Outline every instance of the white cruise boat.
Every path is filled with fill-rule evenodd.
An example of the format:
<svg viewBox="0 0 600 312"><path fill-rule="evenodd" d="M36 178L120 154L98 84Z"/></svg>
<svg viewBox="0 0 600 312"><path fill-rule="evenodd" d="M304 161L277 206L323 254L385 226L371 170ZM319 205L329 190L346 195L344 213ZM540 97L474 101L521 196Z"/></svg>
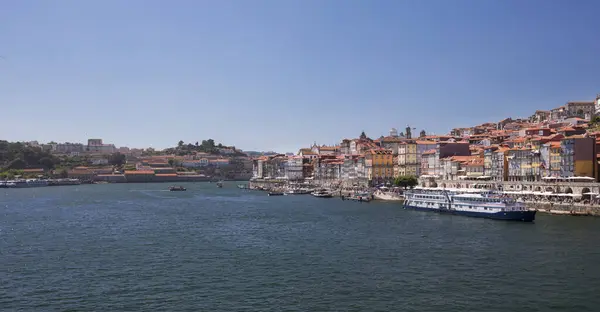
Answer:
<svg viewBox="0 0 600 312"><path fill-rule="evenodd" d="M43 187L48 186L49 183L48 180L38 179L19 179L21 180L9 181L7 182L13 182L16 188L24 188L39 187Z"/></svg>
<svg viewBox="0 0 600 312"><path fill-rule="evenodd" d="M447 191L427 192L410 191L405 193L405 197L404 208L425 211L429 211L484 218L503 220L513 220L529 222L534 222L536 211L529 211L523 202L518 202L512 199L493 194L453 194Z"/></svg>

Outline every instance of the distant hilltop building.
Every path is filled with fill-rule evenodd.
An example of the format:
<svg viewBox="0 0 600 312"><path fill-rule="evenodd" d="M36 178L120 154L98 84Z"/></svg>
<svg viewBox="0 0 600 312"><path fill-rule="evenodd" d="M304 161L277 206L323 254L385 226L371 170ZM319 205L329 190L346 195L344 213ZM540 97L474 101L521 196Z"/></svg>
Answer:
<svg viewBox="0 0 600 312"><path fill-rule="evenodd" d="M104 144L102 140L103 139L88 139L88 143L86 149L86 151L90 152L94 152L104 154L108 154L115 153L117 150L114 144Z"/></svg>

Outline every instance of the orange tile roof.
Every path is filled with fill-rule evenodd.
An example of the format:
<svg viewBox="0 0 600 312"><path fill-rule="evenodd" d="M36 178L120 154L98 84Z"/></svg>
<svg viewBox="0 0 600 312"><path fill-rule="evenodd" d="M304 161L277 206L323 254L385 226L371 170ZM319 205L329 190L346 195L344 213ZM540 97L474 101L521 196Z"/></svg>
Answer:
<svg viewBox="0 0 600 312"><path fill-rule="evenodd" d="M469 160L474 158L474 156L453 156L449 157L451 160L460 162L469 161Z"/></svg>
<svg viewBox="0 0 600 312"><path fill-rule="evenodd" d="M326 151L334 151L339 148L334 146L334 147L323 146L325 147L321 147L318 149Z"/></svg>
<svg viewBox="0 0 600 312"><path fill-rule="evenodd" d="M417 139L416 144L425 145L430 145L437 144L437 142L424 140L418 140Z"/></svg>
<svg viewBox="0 0 600 312"><path fill-rule="evenodd" d="M466 164L467 167L472 167L483 166L483 160L479 161L479 160L475 161L468 161Z"/></svg>
<svg viewBox="0 0 600 312"><path fill-rule="evenodd" d="M434 149L430 150L428 150L422 153L422 155L426 155L435 154L436 150Z"/></svg>
<svg viewBox="0 0 600 312"><path fill-rule="evenodd" d="M151 170L132 170L128 171L125 171L125 174L136 174L141 175L146 174L144 175L154 174L155 172Z"/></svg>

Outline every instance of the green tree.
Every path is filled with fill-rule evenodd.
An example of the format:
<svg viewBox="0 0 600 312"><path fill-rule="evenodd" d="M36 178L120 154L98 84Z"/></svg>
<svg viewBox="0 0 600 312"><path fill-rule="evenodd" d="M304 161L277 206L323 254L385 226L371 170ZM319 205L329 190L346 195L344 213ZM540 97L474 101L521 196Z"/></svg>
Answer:
<svg viewBox="0 0 600 312"><path fill-rule="evenodd" d="M405 189L408 188L412 188L418 185L418 181L416 177L411 175L409 176L399 176L395 178L394 183L395 186L401 187Z"/></svg>
<svg viewBox="0 0 600 312"><path fill-rule="evenodd" d="M6 167L6 169L23 169L26 167L26 163L23 159L19 158L11 160Z"/></svg>
<svg viewBox="0 0 600 312"><path fill-rule="evenodd" d="M126 160L126 155L125 155L118 152L110 155L108 160L109 164L113 165L114 166L122 166L125 164Z"/></svg>
<svg viewBox="0 0 600 312"><path fill-rule="evenodd" d="M426 136L426 131L425 130L421 130L419 138L420 136L421 138Z"/></svg>
<svg viewBox="0 0 600 312"><path fill-rule="evenodd" d="M64 169L60 170L59 175L60 178L68 178L68 173L67 169L62 168Z"/></svg>
<svg viewBox="0 0 600 312"><path fill-rule="evenodd" d="M183 139L182 141L181 139L178 143L178 147L180 148L183 147L184 143Z"/></svg>
<svg viewBox="0 0 600 312"><path fill-rule="evenodd" d="M55 160L49 157L44 157L39 160L39 164L45 168L48 169L53 169L55 166Z"/></svg>

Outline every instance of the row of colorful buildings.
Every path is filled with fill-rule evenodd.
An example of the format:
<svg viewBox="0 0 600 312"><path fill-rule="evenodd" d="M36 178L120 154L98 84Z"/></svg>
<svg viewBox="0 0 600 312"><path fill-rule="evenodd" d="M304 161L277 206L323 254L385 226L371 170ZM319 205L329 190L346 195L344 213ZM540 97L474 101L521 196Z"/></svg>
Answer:
<svg viewBox="0 0 600 312"><path fill-rule="evenodd" d="M594 101L583 101L571 102L550 111L536 111L531 117L517 119L507 118L495 123L485 123L478 126L452 129L448 135L427 135L422 131L418 138L411 138L411 128L407 127L405 133L398 134L397 129L392 129L389 135L371 139L363 133L359 138L342 140L337 146L327 146L314 144L309 148L301 148L296 155L275 155L256 158L253 162L253 178L258 179L273 179L338 181L351 184L376 184L390 182L396 177L409 175L425 178L452 180L470 179L500 181L540 181L548 177L558 178L585 177L590 180L598 181L600 132L595 131L596 124L591 122L600 112L600 96Z"/></svg>

